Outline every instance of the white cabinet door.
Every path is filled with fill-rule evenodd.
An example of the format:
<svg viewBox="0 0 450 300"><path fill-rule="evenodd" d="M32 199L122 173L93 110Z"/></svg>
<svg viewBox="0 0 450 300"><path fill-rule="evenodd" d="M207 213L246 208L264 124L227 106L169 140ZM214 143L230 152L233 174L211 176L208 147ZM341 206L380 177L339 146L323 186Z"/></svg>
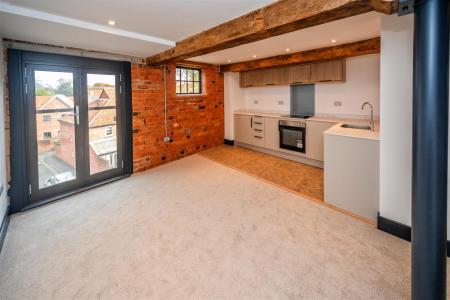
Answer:
<svg viewBox="0 0 450 300"><path fill-rule="evenodd" d="M324 161L324 139L323 132L335 125L337 123L319 121L307 120L306 123L306 157L312 159L320 161Z"/></svg>

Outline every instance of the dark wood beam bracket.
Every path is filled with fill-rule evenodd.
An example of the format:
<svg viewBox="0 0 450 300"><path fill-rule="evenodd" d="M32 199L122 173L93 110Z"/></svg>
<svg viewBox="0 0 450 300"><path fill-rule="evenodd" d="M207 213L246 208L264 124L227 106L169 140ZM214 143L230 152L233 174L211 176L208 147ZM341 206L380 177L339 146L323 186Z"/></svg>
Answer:
<svg viewBox="0 0 450 300"><path fill-rule="evenodd" d="M398 0L280 0L274 3L187 38L178 42L175 47L146 59L148 65L158 65L190 58L234 47L310 27L373 11L391 14L397 12Z"/></svg>

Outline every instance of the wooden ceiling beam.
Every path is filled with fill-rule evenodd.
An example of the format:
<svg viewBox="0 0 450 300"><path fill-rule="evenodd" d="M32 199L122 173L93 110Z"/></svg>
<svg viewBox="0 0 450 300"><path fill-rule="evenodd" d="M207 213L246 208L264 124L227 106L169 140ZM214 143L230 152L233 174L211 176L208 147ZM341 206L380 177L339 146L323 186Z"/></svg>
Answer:
<svg viewBox="0 0 450 300"><path fill-rule="evenodd" d="M317 49L298 52L290 54L282 55L244 62L222 65L220 68L222 72L239 72L260 69L279 67L297 64L306 63L336 59L371 54L380 53L380 38L378 37L372 39Z"/></svg>
<svg viewBox="0 0 450 300"><path fill-rule="evenodd" d="M157 65L190 58L230 48L306 28L373 11L377 11L389 14L395 13L397 0L280 0L274 3L200 33L194 35L176 43L175 47L153 56L146 58L147 64L152 65Z"/></svg>

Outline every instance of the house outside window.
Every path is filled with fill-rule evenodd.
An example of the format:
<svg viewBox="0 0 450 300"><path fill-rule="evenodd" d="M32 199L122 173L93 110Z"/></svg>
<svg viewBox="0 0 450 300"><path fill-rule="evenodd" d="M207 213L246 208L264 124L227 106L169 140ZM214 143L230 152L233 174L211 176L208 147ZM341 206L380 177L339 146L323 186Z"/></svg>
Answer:
<svg viewBox="0 0 450 300"><path fill-rule="evenodd" d="M51 115L43 115L43 122L50 122L51 120Z"/></svg>
<svg viewBox="0 0 450 300"><path fill-rule="evenodd" d="M51 139L52 134L50 133L52 132L44 132L43 134L44 140L48 140Z"/></svg>
<svg viewBox="0 0 450 300"><path fill-rule="evenodd" d="M113 134L113 130L112 126L108 126L106 127L105 128L105 136L111 136Z"/></svg>
<svg viewBox="0 0 450 300"><path fill-rule="evenodd" d="M182 67L176 67L176 94L202 94L202 82L201 69L190 68Z"/></svg>

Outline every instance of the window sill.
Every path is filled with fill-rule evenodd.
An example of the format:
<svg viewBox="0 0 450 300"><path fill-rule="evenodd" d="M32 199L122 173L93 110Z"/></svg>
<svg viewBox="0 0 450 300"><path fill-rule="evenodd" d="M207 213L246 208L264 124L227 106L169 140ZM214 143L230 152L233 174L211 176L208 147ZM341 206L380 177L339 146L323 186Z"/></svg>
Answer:
<svg viewBox="0 0 450 300"><path fill-rule="evenodd" d="M176 97L205 97L208 95L203 93L201 94L176 94Z"/></svg>

